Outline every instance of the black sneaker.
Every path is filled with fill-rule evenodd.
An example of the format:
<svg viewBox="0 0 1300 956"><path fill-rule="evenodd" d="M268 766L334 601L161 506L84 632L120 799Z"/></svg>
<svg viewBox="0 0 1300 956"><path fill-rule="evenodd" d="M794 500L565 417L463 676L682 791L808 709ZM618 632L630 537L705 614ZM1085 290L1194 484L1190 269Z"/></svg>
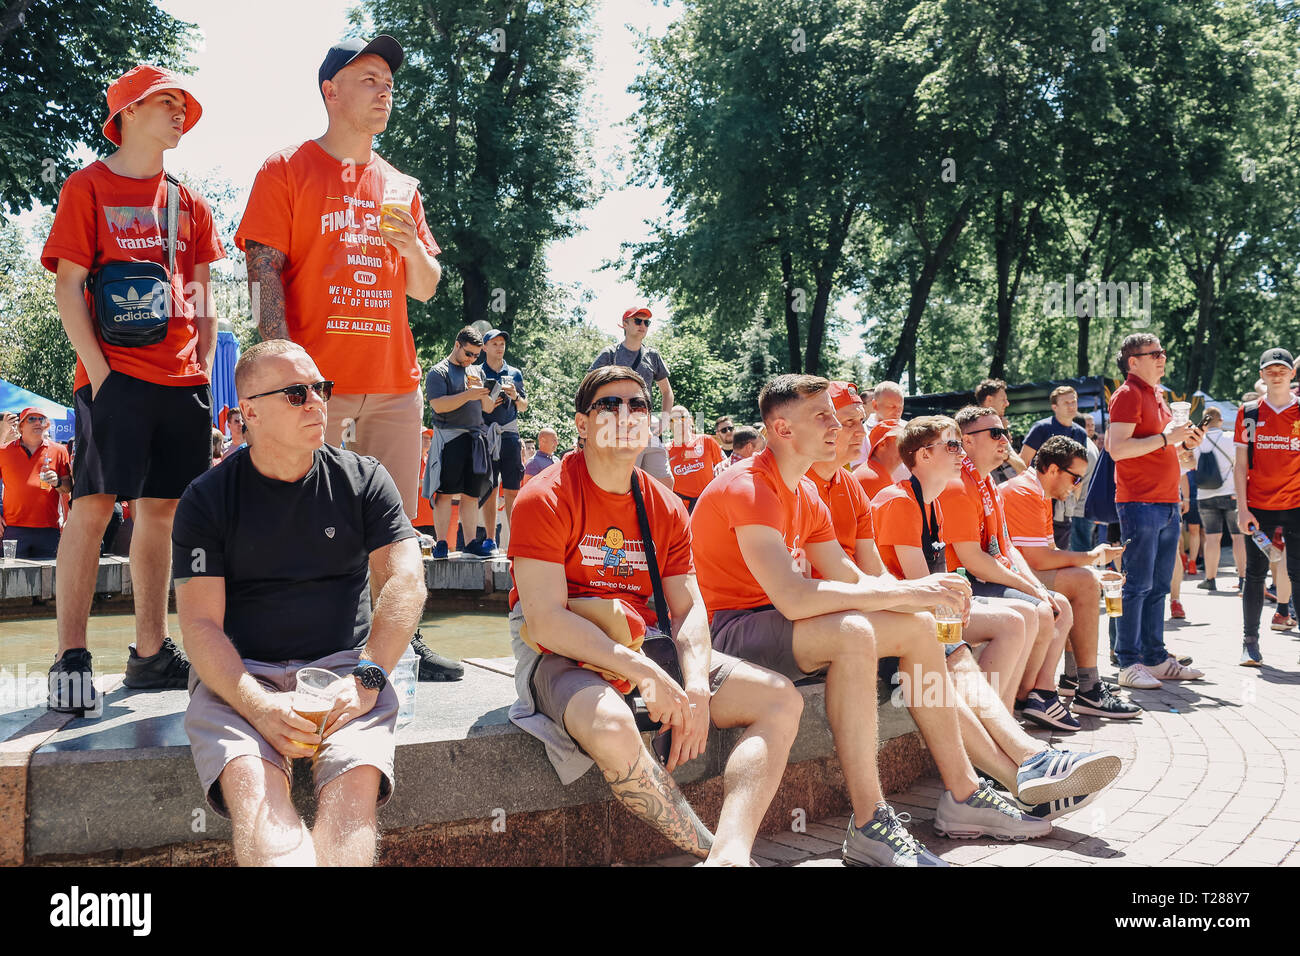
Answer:
<svg viewBox="0 0 1300 956"><path fill-rule="evenodd" d="M1200 582L1196 585L1196 589L1206 590L1212 592L1217 592L1216 580L1212 579L1207 579Z"/></svg>
<svg viewBox="0 0 1300 956"><path fill-rule="evenodd" d="M464 666L459 662L443 656L431 650L423 641L418 629L411 643L411 647L419 657L418 680L428 682L443 682L461 680L464 674Z"/></svg>
<svg viewBox="0 0 1300 956"><path fill-rule="evenodd" d="M1073 677L1063 673L1058 676L1057 694L1059 698L1071 698L1076 694L1078 687L1078 681L1077 676Z"/></svg>
<svg viewBox="0 0 1300 956"><path fill-rule="evenodd" d="M1072 708L1075 713L1117 719L1129 719L1138 717L1142 712L1142 708L1125 701L1120 697L1112 693L1105 683L1100 682L1089 692L1078 691L1074 696Z"/></svg>
<svg viewBox="0 0 1300 956"><path fill-rule="evenodd" d="M1239 661L1240 666L1262 667L1262 654L1257 640L1254 642L1243 642L1241 657Z"/></svg>
<svg viewBox="0 0 1300 956"><path fill-rule="evenodd" d="M54 712L80 714L97 706L98 698L93 683L92 654L85 648L68 649L50 668L48 674L49 695L47 705Z"/></svg>
<svg viewBox="0 0 1300 956"><path fill-rule="evenodd" d="M181 650L175 645L170 637L165 637L161 649L154 655L147 657L139 656L134 643L130 645L123 683L126 687L134 689L187 689L191 664Z"/></svg>

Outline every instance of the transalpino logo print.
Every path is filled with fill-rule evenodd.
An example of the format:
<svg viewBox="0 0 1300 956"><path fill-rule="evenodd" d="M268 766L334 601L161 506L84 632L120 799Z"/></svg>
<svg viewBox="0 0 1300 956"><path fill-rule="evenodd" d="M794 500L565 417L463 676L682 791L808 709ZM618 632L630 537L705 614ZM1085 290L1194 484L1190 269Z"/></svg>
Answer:
<svg viewBox="0 0 1300 956"><path fill-rule="evenodd" d="M50 926L71 928L84 927L129 927L135 936L148 936L151 931L151 894L146 892L124 893L82 893L77 885L73 885L68 893L56 893L50 898L51 910L49 918Z"/></svg>
<svg viewBox="0 0 1300 956"><path fill-rule="evenodd" d="M139 250L164 246L166 230L165 213L153 207L141 206L105 206L104 211L108 234L143 233L135 236L115 235L115 242L122 250ZM176 244L177 254L187 251L187 244L180 236L186 231L183 226L186 213L182 211L179 218L182 224Z"/></svg>

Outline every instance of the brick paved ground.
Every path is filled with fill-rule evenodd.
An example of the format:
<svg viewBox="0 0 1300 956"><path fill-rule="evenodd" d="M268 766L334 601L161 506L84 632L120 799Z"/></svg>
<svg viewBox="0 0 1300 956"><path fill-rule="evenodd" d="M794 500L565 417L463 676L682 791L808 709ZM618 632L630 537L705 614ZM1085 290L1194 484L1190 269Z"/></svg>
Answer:
<svg viewBox="0 0 1300 956"><path fill-rule="evenodd" d="M906 792L888 796L895 809L913 815L912 833L953 865L1032 866L1300 866L1300 633L1268 630L1273 605L1267 605L1261 644L1265 664L1261 669L1238 667L1241 626L1240 600L1236 591L1213 594L1194 588L1200 577L1186 582L1181 595L1188 620L1166 623L1166 642L1172 651L1192 655L1206 679L1181 685L1169 681L1158 691L1124 691L1148 711L1136 721L1107 721L1081 716L1082 730L1068 735L1031 730L1037 737L1071 749L1110 749L1124 760L1122 776L1089 807L1057 819L1051 836L1029 842L959 841L937 837L930 824L943 787L937 778L920 780ZM759 840L753 853L762 866L838 866L847 817L839 817L808 824L806 833L790 833ZM676 856L657 861L657 865L677 866L695 863L692 857ZM1226 569L1219 574L1220 586L1237 583ZM1114 675L1114 668L1103 665L1103 674Z"/></svg>

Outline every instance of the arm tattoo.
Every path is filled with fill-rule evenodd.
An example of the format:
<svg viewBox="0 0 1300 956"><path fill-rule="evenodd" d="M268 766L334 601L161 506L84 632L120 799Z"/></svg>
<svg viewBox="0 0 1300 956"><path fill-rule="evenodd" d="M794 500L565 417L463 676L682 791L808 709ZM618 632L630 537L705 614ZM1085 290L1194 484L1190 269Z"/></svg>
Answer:
<svg viewBox="0 0 1300 956"><path fill-rule="evenodd" d="M246 245L247 274L254 319L257 323L261 340L290 338L287 328L282 273L287 257L284 253L272 247L250 241Z"/></svg>
<svg viewBox="0 0 1300 956"><path fill-rule="evenodd" d="M712 847L713 835L698 818L673 779L642 746L635 763L625 771L601 769L615 796L629 811L654 827L679 848L701 858L706 857Z"/></svg>

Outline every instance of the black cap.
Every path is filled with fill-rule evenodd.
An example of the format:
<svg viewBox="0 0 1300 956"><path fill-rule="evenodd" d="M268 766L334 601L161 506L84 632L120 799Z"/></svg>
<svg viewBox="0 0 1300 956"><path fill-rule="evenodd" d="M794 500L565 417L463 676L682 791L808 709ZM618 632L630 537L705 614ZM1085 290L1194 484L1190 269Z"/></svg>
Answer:
<svg viewBox="0 0 1300 956"><path fill-rule="evenodd" d="M509 341L509 334L499 329L490 329L484 336L483 339L484 344L497 337L502 337Z"/></svg>
<svg viewBox="0 0 1300 956"><path fill-rule="evenodd" d="M358 38L349 39L340 42L329 49L318 71L318 86L326 80L332 80L337 73L356 58L364 54L374 54L384 58L392 72L396 72L404 60L404 52L399 42L390 35L380 35L369 41Z"/></svg>
<svg viewBox="0 0 1300 956"><path fill-rule="evenodd" d="M1290 367L1294 367L1294 360L1290 352L1282 348L1272 348L1265 351L1261 357L1259 367L1261 371L1270 365L1279 364L1284 364Z"/></svg>

